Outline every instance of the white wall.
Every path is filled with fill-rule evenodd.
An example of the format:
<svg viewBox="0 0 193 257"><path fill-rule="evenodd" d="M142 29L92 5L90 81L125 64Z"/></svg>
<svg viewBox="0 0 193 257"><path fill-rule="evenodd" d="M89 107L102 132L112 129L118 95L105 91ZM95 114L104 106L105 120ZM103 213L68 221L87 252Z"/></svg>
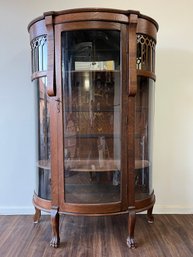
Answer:
<svg viewBox="0 0 193 257"><path fill-rule="evenodd" d="M142 13L150 16L157 20L160 26L158 37L156 70L157 76L156 95L155 129L154 152L154 185L157 201L155 207L155 213L193 213L193 104L193 33L192 29L193 19L193 0L177 1L159 0L102 1L82 1L74 0L68 1L58 0L52 1L0 0L0 108L0 213L33 213L33 208L31 200L35 183L35 139L34 88L30 81L31 70L30 65L30 56L29 37L26 29L29 22L46 11L83 7L101 7L138 10Z"/></svg>

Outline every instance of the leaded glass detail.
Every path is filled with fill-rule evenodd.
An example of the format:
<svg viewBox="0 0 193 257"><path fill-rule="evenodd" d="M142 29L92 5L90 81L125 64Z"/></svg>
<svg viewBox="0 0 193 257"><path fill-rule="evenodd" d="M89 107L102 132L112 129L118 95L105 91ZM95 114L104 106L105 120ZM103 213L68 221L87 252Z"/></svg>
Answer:
<svg viewBox="0 0 193 257"><path fill-rule="evenodd" d="M147 36L142 34L137 34L137 53L136 66L138 70L143 70L153 72L155 71L155 48L156 44L155 40L150 37Z"/></svg>
<svg viewBox="0 0 193 257"><path fill-rule="evenodd" d="M46 35L42 35L42 36L37 37L31 41L31 45L32 65L32 73L39 71L43 71L47 70L47 37Z"/></svg>

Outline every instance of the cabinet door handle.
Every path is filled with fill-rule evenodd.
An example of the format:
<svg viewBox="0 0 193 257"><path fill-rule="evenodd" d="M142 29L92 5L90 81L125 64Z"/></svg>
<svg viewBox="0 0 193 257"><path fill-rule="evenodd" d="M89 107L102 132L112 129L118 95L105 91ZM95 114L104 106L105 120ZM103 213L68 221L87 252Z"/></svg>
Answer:
<svg viewBox="0 0 193 257"><path fill-rule="evenodd" d="M60 98L58 98L55 100L57 103L57 112L60 113L60 106L61 102Z"/></svg>

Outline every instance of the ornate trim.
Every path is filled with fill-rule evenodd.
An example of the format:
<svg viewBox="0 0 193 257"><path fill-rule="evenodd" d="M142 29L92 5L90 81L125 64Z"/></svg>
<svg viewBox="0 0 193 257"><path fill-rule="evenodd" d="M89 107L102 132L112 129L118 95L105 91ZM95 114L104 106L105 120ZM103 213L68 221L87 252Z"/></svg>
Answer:
<svg viewBox="0 0 193 257"><path fill-rule="evenodd" d="M31 51L32 69L32 74L39 71L46 71L47 69L47 36L45 35L41 35L32 40L30 44L31 46Z"/></svg>
<svg viewBox="0 0 193 257"><path fill-rule="evenodd" d="M137 70L140 70L152 72L154 73L155 71L155 51L156 41L152 38L146 35L142 34L137 34L137 51L136 62L136 66Z"/></svg>

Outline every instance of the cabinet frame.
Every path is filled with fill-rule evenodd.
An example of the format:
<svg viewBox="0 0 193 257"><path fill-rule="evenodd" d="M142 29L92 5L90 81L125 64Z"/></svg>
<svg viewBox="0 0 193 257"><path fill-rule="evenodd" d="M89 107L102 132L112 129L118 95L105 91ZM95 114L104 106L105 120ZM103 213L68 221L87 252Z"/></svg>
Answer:
<svg viewBox="0 0 193 257"><path fill-rule="evenodd" d="M39 197L35 191L33 201L36 211L33 221L37 222L40 218L40 210L50 212L52 225L52 235L51 246L56 247L59 245L59 214L84 215L110 215L124 213L129 213L128 226L129 234L127 243L130 248L135 248L134 232L136 212L147 210L148 221L153 223L152 211L155 201L154 191L147 197L141 200L135 200L135 100L135 96L137 92L137 77L140 76L150 78L155 81L156 78L154 70L140 70L136 68L136 56L137 52L136 35L141 34L147 35L156 43L156 36L158 28L158 24L151 18L141 14L137 11L127 11L97 8L88 9L77 9L58 12L48 12L31 22L28 27L31 41L39 36L47 35L48 45L48 66L47 70L33 72L31 79L34 80L43 77L47 77L48 83L47 92L50 97L50 122L51 144L51 200L47 200ZM82 30L87 30L89 29L101 29L116 30L120 31L121 67L120 71L122 104L121 135L121 168L122 172L121 193L121 200L113 203L95 204L74 204L65 202L64 181L64 118L62 79L61 50L61 34L63 31Z"/></svg>

